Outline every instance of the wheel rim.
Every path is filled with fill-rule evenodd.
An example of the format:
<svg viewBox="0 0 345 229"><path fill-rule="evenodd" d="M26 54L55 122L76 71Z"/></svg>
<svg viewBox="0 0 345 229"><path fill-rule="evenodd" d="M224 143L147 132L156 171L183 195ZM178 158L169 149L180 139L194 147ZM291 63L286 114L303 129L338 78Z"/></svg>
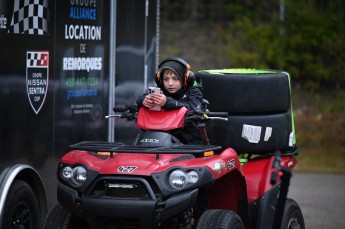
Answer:
<svg viewBox="0 0 345 229"><path fill-rule="evenodd" d="M25 202L21 202L17 204L13 211L12 216L12 223L11 228L14 229L32 229L32 221L31 212L29 207Z"/></svg>
<svg viewBox="0 0 345 229"><path fill-rule="evenodd" d="M297 218L291 218L288 225L288 229L300 229L300 226L298 222Z"/></svg>

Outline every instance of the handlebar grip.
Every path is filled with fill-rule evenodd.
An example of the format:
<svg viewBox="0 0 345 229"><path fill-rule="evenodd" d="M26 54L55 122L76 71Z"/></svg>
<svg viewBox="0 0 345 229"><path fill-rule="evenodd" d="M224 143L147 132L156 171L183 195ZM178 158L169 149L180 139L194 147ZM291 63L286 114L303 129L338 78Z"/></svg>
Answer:
<svg viewBox="0 0 345 229"><path fill-rule="evenodd" d="M116 105L118 106L114 106L113 109L114 112L123 112L129 109L128 108L127 106Z"/></svg>
<svg viewBox="0 0 345 229"><path fill-rule="evenodd" d="M228 117L228 113L226 112L206 112L206 116L207 115L210 117Z"/></svg>

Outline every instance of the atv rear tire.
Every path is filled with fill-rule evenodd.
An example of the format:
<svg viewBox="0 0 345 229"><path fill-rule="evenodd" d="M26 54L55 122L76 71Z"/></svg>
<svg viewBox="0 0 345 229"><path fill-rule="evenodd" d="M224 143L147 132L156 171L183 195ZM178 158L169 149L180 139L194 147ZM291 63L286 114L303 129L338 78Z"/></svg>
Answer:
<svg viewBox="0 0 345 229"><path fill-rule="evenodd" d="M235 212L227 210L216 209L214 210L208 210L203 213L199 220L198 224L197 229L209 229L213 228L222 229L243 229L245 228L240 217Z"/></svg>
<svg viewBox="0 0 345 229"><path fill-rule="evenodd" d="M55 228L64 229L73 229L82 228L87 229L88 227L85 222L72 216L72 214L70 213L59 204L58 204L52 208L48 214L48 215L44 224L43 229L57 229Z"/></svg>
<svg viewBox="0 0 345 229"><path fill-rule="evenodd" d="M285 206L282 223L281 228L284 229L305 229L305 227L303 215L301 210L297 202L292 199L287 198L286 201Z"/></svg>

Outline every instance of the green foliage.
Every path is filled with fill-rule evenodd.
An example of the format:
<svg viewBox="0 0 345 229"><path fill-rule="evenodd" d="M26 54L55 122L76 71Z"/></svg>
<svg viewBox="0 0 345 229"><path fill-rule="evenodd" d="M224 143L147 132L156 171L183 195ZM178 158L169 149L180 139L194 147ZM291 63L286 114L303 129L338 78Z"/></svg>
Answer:
<svg viewBox="0 0 345 229"><path fill-rule="evenodd" d="M218 32L222 36L227 40L225 49L230 62L233 67L249 67L283 69L289 71L295 79L300 79L313 87L317 87L321 84L337 85L338 86L345 84L344 72L345 64L345 34L344 15L345 3L342 1L328 1L321 4L316 1L286 1L284 17L284 20L280 20L278 10L265 11L266 5L257 1L234 2L229 9L235 14L233 19ZM253 14L249 14L248 10L253 10ZM258 5L256 9L251 8L254 5ZM278 8L277 2L274 6Z"/></svg>
<svg viewBox="0 0 345 229"><path fill-rule="evenodd" d="M323 85L333 86L337 88L345 86L345 1L341 0L324 1L310 0L301 1L297 0L233 0L229 1L225 0L210 1L206 0L193 0L189 1L177 0L161 0L161 14L162 24L167 21L174 21L180 23L179 32L185 33L186 24L193 24L198 26L200 30L207 30L213 37L215 33L219 38L207 41L218 46L214 48L226 54L219 55L215 50L218 55L227 58L224 62L232 64L228 67L241 67L282 69L290 72L293 78L305 83L308 88L315 89ZM188 46L189 50L196 49L201 52L208 43L199 44L194 42L193 46ZM208 55L202 57L198 55L194 58L210 58L214 61L218 60ZM201 35L198 31L194 31L195 39ZM174 40L168 43L172 45L178 41ZM172 50L175 54L179 50ZM181 50L179 54L185 54ZM181 43L176 46L181 47Z"/></svg>
<svg viewBox="0 0 345 229"><path fill-rule="evenodd" d="M162 57L181 56L192 62L194 69L249 68L268 68L285 70L291 73L293 87L292 100L294 105L295 125L298 142L301 152L298 158L297 171L345 173L345 91L319 87L320 85L345 86L345 0L322 1L310 0L285 0L285 15L284 20L280 20L279 4L281 0L219 0L215 1L203 0L161 0L161 26L160 51ZM309 90L297 81L304 81L307 87L319 90Z"/></svg>

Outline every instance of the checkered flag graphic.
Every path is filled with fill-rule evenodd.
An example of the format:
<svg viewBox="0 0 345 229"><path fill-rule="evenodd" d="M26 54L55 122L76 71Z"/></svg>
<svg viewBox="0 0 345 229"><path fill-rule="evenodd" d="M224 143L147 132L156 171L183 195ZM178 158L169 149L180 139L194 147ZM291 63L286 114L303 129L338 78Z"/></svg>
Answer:
<svg viewBox="0 0 345 229"><path fill-rule="evenodd" d="M48 4L49 0L14 0L14 6L13 15L8 33L22 34L43 35L48 33L48 23L49 13Z"/></svg>
<svg viewBox="0 0 345 229"><path fill-rule="evenodd" d="M47 68L48 66L48 57L49 53L46 51L37 52L33 51L28 51L27 54L27 66L28 68L33 67L40 68L38 67L43 67Z"/></svg>

